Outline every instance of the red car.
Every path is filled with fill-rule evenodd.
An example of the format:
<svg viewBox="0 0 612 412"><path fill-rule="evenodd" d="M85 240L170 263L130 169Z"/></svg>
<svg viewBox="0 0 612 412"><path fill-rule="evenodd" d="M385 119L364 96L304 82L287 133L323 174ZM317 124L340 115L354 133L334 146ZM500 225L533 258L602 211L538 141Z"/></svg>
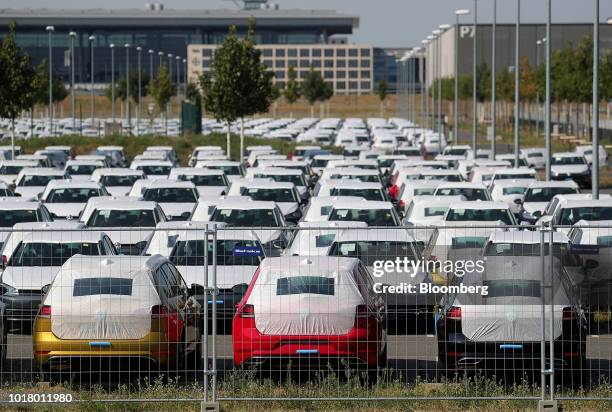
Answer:
<svg viewBox="0 0 612 412"><path fill-rule="evenodd" d="M232 325L234 360L236 367L258 367L269 371L273 365L297 364L299 369L335 365L371 370L383 367L386 362L385 306L382 297L373 292L373 282L369 273L358 259L322 256L289 256L263 259L238 307Z"/></svg>

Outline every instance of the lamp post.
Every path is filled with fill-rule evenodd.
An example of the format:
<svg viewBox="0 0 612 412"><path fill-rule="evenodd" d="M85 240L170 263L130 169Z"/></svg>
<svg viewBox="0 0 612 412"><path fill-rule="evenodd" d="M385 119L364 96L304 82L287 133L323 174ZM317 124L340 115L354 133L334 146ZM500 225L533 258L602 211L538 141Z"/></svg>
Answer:
<svg viewBox="0 0 612 412"><path fill-rule="evenodd" d="M137 112L136 135L139 135L139 128L141 112L141 99L142 95L141 82L142 84L141 77L141 55L142 49L139 45L136 49L137 51L137 56L138 78L138 91Z"/></svg>
<svg viewBox="0 0 612 412"><path fill-rule="evenodd" d="M91 91L90 89L91 107L91 111L92 127L95 127L95 107L94 84L94 44L95 36L91 35L88 38L89 42L91 58L90 71L91 71L90 76L90 83Z"/></svg>
<svg viewBox="0 0 612 412"><path fill-rule="evenodd" d="M53 136L53 113L52 78L52 34L55 30L54 26L47 26L46 30L48 33L48 53L49 65L48 63L49 69L49 98L48 111L50 126L50 131Z"/></svg>
<svg viewBox="0 0 612 412"><path fill-rule="evenodd" d="M545 110L545 125L544 123L545 131L545 177L548 182L551 178L551 151L552 149L550 124L551 126L551 24L552 0L547 0L547 12L546 35L547 40L545 49L546 69L545 81L546 85ZM544 386L542 390L544 392Z"/></svg>
<svg viewBox="0 0 612 412"><path fill-rule="evenodd" d="M149 58L149 76L151 80L153 77L153 59L154 51L151 49L148 50Z"/></svg>
<svg viewBox="0 0 612 412"><path fill-rule="evenodd" d="M179 97L180 90L180 64L181 60L180 56L176 56L175 58L176 62L176 72L177 82L176 80L177 88L177 97Z"/></svg>
<svg viewBox="0 0 612 412"><path fill-rule="evenodd" d="M439 26L440 33L438 41L438 96L438 126L439 140L438 138L439 146L439 152L442 153L442 139L446 139L443 121L442 116L442 80L443 76L442 63L442 36L451 26L447 24L443 24Z"/></svg>
<svg viewBox="0 0 612 412"><path fill-rule="evenodd" d="M477 26L478 22L477 15L477 0L474 0L474 16L473 39L473 51L472 74L472 108L473 112L472 117L472 149L474 153L474 158L477 158L477 136L478 138L477 123L478 112L477 103Z"/></svg>
<svg viewBox="0 0 612 412"><path fill-rule="evenodd" d="M164 53L160 51L159 53L158 51L159 61L159 67L160 69L162 65L162 61L164 54Z"/></svg>
<svg viewBox="0 0 612 412"><path fill-rule="evenodd" d="M173 55L172 53L168 53L167 55L168 59L168 69L169 81L171 85L172 83L172 59Z"/></svg>
<svg viewBox="0 0 612 412"><path fill-rule="evenodd" d="M460 16L467 15L471 12L466 9L455 10L456 22L455 37L454 41L455 43L454 47L455 51L454 56L454 103L453 110L454 124L453 137L454 144L458 144L458 131L459 127L458 110L458 54L459 32L459 24Z"/></svg>
<svg viewBox="0 0 612 412"><path fill-rule="evenodd" d="M76 130L75 109L75 78L74 55L74 41L77 34L73 30L68 33L71 41L70 48L70 56L71 78L71 111L73 134Z"/></svg>
<svg viewBox="0 0 612 412"><path fill-rule="evenodd" d="M183 67L183 73L184 77L183 79L184 91L185 99L187 99L186 93L187 91L187 67L186 62L187 62L186 58L184 58L182 59Z"/></svg>
<svg viewBox="0 0 612 412"><path fill-rule="evenodd" d="M599 68L600 46L599 26L600 4L599 0L594 0L595 13L594 14L594 34L593 38L594 42L593 55L593 107L592 144L592 196L595 200L599 199L599 113Z"/></svg>
<svg viewBox="0 0 612 412"><path fill-rule="evenodd" d="M111 43L109 46L111 49L111 97L112 103L111 101L112 120L113 128L114 126L116 117L115 106L115 52L114 54L115 45Z"/></svg>
<svg viewBox="0 0 612 412"><path fill-rule="evenodd" d="M428 122L428 105L427 101L428 97L428 87L427 83L428 79L427 75L427 71L424 67L423 75L422 84L424 88L421 92L421 128L427 128ZM424 53L423 62L426 62L428 53L427 52L428 48L429 40L422 40L423 47Z"/></svg>
<svg viewBox="0 0 612 412"><path fill-rule="evenodd" d="M432 58L434 63L433 68L432 79L432 130L440 133L440 130L436 128L438 124L437 119L440 115L440 113L436 113L436 86L433 81L439 81L438 74L438 68L439 62L438 57L439 39L441 31L437 29L432 32L432 34L434 37L432 42L433 46L433 54Z"/></svg>
<svg viewBox="0 0 612 412"><path fill-rule="evenodd" d="M496 151L496 119L497 115L496 98L496 60L497 56L496 49L497 16L497 0L493 0L493 11L492 34L492 50L491 87L491 152L490 159L495 161Z"/></svg>
<svg viewBox="0 0 612 412"><path fill-rule="evenodd" d="M130 66L129 51L130 47L131 47L129 43L125 43L124 45L126 52L126 101L127 117L127 121L128 135L132 134L131 133L131 119L130 84Z"/></svg>
<svg viewBox="0 0 612 412"><path fill-rule="evenodd" d="M517 0L517 14L515 32L515 115L514 146L514 155L515 167L518 168L519 166L520 130L520 118L521 114L520 109L520 16L521 18L520 12L521 0Z"/></svg>
<svg viewBox="0 0 612 412"><path fill-rule="evenodd" d="M428 46L429 44L429 52L427 53L428 59L432 61L432 66L431 79L427 78L426 96L425 94L426 106L426 111L425 109L426 119L425 118L426 129L434 130L432 125L430 128L430 119L433 115L433 113L430 113L429 97L430 89L429 82L433 80L434 76L433 75L433 57L429 58L430 55L433 56L433 42L434 36L429 35L425 41ZM426 75L427 76L429 75L429 71Z"/></svg>
<svg viewBox="0 0 612 412"><path fill-rule="evenodd" d="M536 94L536 107L537 111L536 128L536 136L539 137L540 129L541 116L540 115L540 91L537 87ZM542 45L546 42L546 37L541 40L536 41L536 71L539 70L540 62L540 50Z"/></svg>

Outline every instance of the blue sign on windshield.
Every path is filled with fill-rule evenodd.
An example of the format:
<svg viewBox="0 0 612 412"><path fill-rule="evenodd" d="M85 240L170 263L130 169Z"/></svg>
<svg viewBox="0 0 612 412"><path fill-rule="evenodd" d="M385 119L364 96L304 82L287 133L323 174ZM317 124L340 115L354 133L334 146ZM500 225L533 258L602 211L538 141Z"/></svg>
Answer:
<svg viewBox="0 0 612 412"><path fill-rule="evenodd" d="M262 256L263 254L261 249L257 246L238 246L234 248L233 252L233 256L245 256L243 257L252 256Z"/></svg>

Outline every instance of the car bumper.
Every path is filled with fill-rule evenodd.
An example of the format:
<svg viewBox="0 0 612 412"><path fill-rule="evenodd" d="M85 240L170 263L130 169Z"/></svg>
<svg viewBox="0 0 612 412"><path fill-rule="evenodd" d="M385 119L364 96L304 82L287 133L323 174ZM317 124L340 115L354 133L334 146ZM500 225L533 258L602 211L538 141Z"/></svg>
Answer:
<svg viewBox="0 0 612 412"><path fill-rule="evenodd" d="M5 319L8 323L7 327L10 332L17 333L24 332L28 334L31 329L35 317L38 311L40 303L41 303L42 295L17 295L13 296L7 295L3 295L0 299L5 305Z"/></svg>

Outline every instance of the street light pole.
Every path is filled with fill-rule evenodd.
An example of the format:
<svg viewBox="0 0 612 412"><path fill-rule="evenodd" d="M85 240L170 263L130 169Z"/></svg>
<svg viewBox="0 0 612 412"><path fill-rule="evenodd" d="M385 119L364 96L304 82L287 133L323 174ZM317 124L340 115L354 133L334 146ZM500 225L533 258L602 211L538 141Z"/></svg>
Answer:
<svg viewBox="0 0 612 412"><path fill-rule="evenodd" d="M428 89L427 80L428 82L427 68L423 66L423 73L421 95L421 104L422 108L421 113L421 128L427 129L428 124L428 105L427 101L428 97ZM427 63L428 49L429 40L422 40L423 48L423 65Z"/></svg>
<svg viewBox="0 0 612 412"><path fill-rule="evenodd" d="M447 24L444 24L439 26L440 33L438 41L438 104L438 115L439 153L442 153L442 139L446 139L445 132L443 129L442 106L442 80L443 76L442 63L442 36L451 26Z"/></svg>
<svg viewBox="0 0 612 412"><path fill-rule="evenodd" d="M425 103L426 101L425 108L426 106L425 115L426 115L425 120L425 128L433 131L433 127L430 128L430 116L433 116L433 113L430 113L429 94L431 89L429 85L429 81L433 81L433 64L435 63L433 57L433 41L434 37L432 35L428 36L425 44L429 45L429 50L427 54L428 58L426 60L431 60L432 68L431 75L431 79L429 79L429 72L427 72L426 77L427 77L425 95ZM432 57L429 59L430 54Z"/></svg>
<svg viewBox="0 0 612 412"><path fill-rule="evenodd" d="M131 133L131 119L130 84L130 66L129 51L130 47L131 47L129 43L125 43L124 47L126 51L126 99L127 119L127 123L128 135L132 134Z"/></svg>
<svg viewBox="0 0 612 412"><path fill-rule="evenodd" d="M176 72L177 82L176 80L177 88L177 97L179 97L180 91L180 63L181 59L179 55L175 57L176 61Z"/></svg>
<svg viewBox="0 0 612 412"><path fill-rule="evenodd" d="M162 61L164 54L164 53L160 51L159 53L158 51L159 61L159 67L160 69L162 65Z"/></svg>
<svg viewBox="0 0 612 412"><path fill-rule="evenodd" d="M168 67L169 81L171 85L172 83L172 59L173 55L172 53L168 53L167 55L168 59Z"/></svg>
<svg viewBox="0 0 612 412"><path fill-rule="evenodd" d="M183 77L184 91L184 98L187 99L186 93L187 91L187 67L186 62L187 62L186 58L184 58L182 59L183 67L183 71L184 79Z"/></svg>
<svg viewBox="0 0 612 412"><path fill-rule="evenodd" d="M440 30L434 30L432 33L434 37L432 43L433 45L432 50L433 54L432 58L434 63L433 67L432 80L432 88L431 86L432 100L431 102L432 106L432 130L439 133L441 131L436 129L438 123L437 118L440 114L436 112L436 86L435 81L439 81L438 76L438 67L439 63L438 58L438 52L439 44Z"/></svg>
<svg viewBox="0 0 612 412"><path fill-rule="evenodd" d="M477 136L478 138L477 123L478 112L477 107L477 26L478 22L477 15L477 0L474 0L474 16L473 39L473 51L472 74L472 101L473 111L472 118L472 149L474 153L474 158L477 158Z"/></svg>
<svg viewBox="0 0 612 412"><path fill-rule="evenodd" d="M497 0L493 0L493 12L492 35L492 60L491 77L492 81L491 90L491 150L490 160L495 160L496 152L496 137L497 133L496 128L496 118L497 114L496 99L496 44L497 18Z"/></svg>
<svg viewBox="0 0 612 412"><path fill-rule="evenodd" d="M91 71L90 76L90 85L91 111L92 127L95 127L95 107L94 84L94 44L95 36L91 35L88 38L90 47L91 61L90 67Z"/></svg>
<svg viewBox="0 0 612 412"><path fill-rule="evenodd" d="M49 68L49 99L48 112L49 116L50 128L51 135L53 135L53 103L52 80L52 34L54 31L54 26L47 26L46 30L48 33L48 55L49 60L48 64Z"/></svg>
<svg viewBox="0 0 612 412"><path fill-rule="evenodd" d="M111 43L110 45L111 51L111 97L112 103L111 101L112 122L114 128L116 118L115 105L115 55L114 48L115 50L115 45Z"/></svg>
<svg viewBox="0 0 612 412"><path fill-rule="evenodd" d="M552 0L547 0L547 8L546 41L545 51L546 57L546 82L545 115L545 125L544 123L545 131L545 177L548 182L551 178L551 152L552 148L551 139L551 62L551 45L552 41L551 34L551 24Z"/></svg>
<svg viewBox="0 0 612 412"><path fill-rule="evenodd" d="M520 136L520 115L521 117L520 108L520 16L520 10L521 0L517 0L517 15L515 31L515 119L514 142L514 152L515 167L519 168L519 158Z"/></svg>
<svg viewBox="0 0 612 412"><path fill-rule="evenodd" d="M465 9L460 10L455 11L456 20L454 46L455 51L454 56L454 104L453 109L454 113L453 115L454 119L453 142L455 145L458 144L458 131L459 127L458 110L458 60L459 28L459 24L460 16L469 14L469 10Z"/></svg>
<svg viewBox="0 0 612 412"><path fill-rule="evenodd" d="M539 88L536 88L536 110L537 114L536 125L536 137L539 137L540 129L540 95ZM543 42L542 40L536 40L536 73L539 69L540 61L540 49Z"/></svg>
<svg viewBox="0 0 612 412"><path fill-rule="evenodd" d="M151 80L153 77L153 57L154 51L151 49L148 50L149 58L149 76Z"/></svg>
<svg viewBox="0 0 612 412"><path fill-rule="evenodd" d="M599 0L595 0L594 32L593 67L593 107L592 144L592 198L596 200L599 199L599 113L599 62L600 50L599 23L600 5Z"/></svg>
<svg viewBox="0 0 612 412"><path fill-rule="evenodd" d="M141 111L141 99L142 95L141 84L142 83L141 76L141 55L142 49L139 45L136 49L138 54L137 59L138 73L138 91L137 112L136 135L139 135L139 130Z"/></svg>
<svg viewBox="0 0 612 412"><path fill-rule="evenodd" d="M70 51L70 56L71 78L71 113L72 121L73 135L76 131L75 108L75 78L74 55L74 41L76 36L76 32L72 31L68 33L71 40Z"/></svg>

